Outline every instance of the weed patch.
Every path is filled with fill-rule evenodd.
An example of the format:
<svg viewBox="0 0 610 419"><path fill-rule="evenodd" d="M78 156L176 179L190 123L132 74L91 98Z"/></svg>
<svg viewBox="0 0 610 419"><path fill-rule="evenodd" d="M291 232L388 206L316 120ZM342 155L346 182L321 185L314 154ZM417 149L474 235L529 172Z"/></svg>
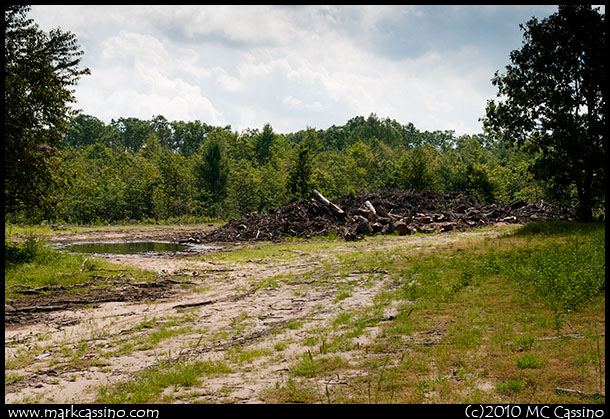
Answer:
<svg viewBox="0 0 610 419"><path fill-rule="evenodd" d="M168 362L160 366L143 371L133 380L119 383L113 386L104 386L99 389L98 402L123 404L156 403L163 402L162 392L171 386L175 389L186 389L201 384L201 377L231 373L232 369L222 362L197 361L193 363L181 362L172 363Z"/></svg>
<svg viewBox="0 0 610 419"><path fill-rule="evenodd" d="M518 393L524 390L527 384L527 380L520 378L510 379L498 385L496 390L500 393L504 393L509 394L514 393Z"/></svg>
<svg viewBox="0 0 610 419"><path fill-rule="evenodd" d="M540 359L534 354L524 354L516 359L516 364L519 369L536 369L542 367L545 363L545 361Z"/></svg>

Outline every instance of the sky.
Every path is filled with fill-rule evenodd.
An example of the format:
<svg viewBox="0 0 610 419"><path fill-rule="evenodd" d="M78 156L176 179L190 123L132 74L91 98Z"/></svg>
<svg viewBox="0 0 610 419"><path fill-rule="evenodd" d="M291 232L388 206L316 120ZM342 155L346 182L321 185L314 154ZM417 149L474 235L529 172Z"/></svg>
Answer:
<svg viewBox="0 0 610 419"><path fill-rule="evenodd" d="M80 64L91 69L91 75L83 76L74 90L77 101L72 107L109 123L113 119L132 117L148 120L160 114L170 121L198 121L217 126L231 125L234 130L261 129L268 122L276 133L288 133L310 128L321 129L343 125L352 117L376 114L380 119L391 118L404 125L411 123L421 131L452 130L458 135L480 133L487 100L496 98L497 88L490 83L496 71L504 72L511 51L521 47L523 33L518 26L534 16L540 20L556 12L557 6L545 5L468 6L360 5L81 5L34 5L29 15L45 32L57 27L75 34L84 53Z"/></svg>

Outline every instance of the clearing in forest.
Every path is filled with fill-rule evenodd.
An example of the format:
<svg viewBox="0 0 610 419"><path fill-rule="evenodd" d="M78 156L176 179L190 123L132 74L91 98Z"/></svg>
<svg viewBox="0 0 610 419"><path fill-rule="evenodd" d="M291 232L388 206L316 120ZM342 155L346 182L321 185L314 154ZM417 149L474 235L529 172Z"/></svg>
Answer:
<svg viewBox="0 0 610 419"><path fill-rule="evenodd" d="M30 286L6 285L5 320L5 402L86 403L564 403L596 403L605 401L605 301L598 276L605 274L603 226L553 232L512 225L438 234L371 236L359 241L319 239L276 242L219 243L219 250L195 255L95 258L83 258L78 274L89 275L87 281L65 285ZM569 299L562 277L582 277L582 287L569 290L579 298ZM551 272L556 281L551 290L545 287L538 271ZM50 241L75 239L66 234L46 237ZM176 233L163 230L156 238Z"/></svg>

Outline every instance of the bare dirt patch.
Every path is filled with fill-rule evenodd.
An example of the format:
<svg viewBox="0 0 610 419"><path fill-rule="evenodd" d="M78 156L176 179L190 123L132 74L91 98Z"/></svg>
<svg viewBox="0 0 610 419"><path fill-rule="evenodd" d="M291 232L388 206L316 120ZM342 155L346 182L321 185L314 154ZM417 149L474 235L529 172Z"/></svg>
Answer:
<svg viewBox="0 0 610 419"><path fill-rule="evenodd" d="M134 302L144 300L154 300L168 296L172 293L172 289L178 282L162 278L161 281L136 283L128 280L113 280L112 285L105 287L99 287L94 284L86 283L71 287L55 286L43 287L36 289L25 288L21 289L13 289L11 292L27 294L22 298L11 300L5 304L5 331L45 321L51 312L74 310L86 306L91 306L109 302Z"/></svg>
<svg viewBox="0 0 610 419"><path fill-rule="evenodd" d="M94 287L78 296L63 288L42 290L5 308L5 378L5 403L29 402L66 403L97 401L99 387L136 378L143 371L156 368L168 362L225 360L233 372L208 377L198 386L189 389L167 388L163 397L172 402L265 403L265 390L287 380L290 364L308 351L323 351L325 342L309 347L302 345L305 339L320 335L321 343L331 339L329 326L342 312L373 307L375 297L381 290L395 286L394 279L381 270L368 272L350 271L347 275L333 274L338 255L348 252L408 247L437 246L468 237L474 239L497 236L497 230L424 236L388 237L382 240L366 240L358 242L336 242L330 249L323 246L290 250L282 249L260 257L232 260L230 256L236 249L248 249L251 244L223 245L226 258L200 257L111 257L110 262L149 270L157 274L158 281L144 284L119 281L111 287ZM413 343L434 344L443 338L443 326L437 326L412 337ZM363 354L367 344L374 341L378 329L373 325L358 337L357 344ZM376 321L393 318L397 313L391 308ZM343 354L348 361L359 351L350 350ZM341 378L330 375L324 378L326 385ZM83 240L94 238L81 233ZM75 241L74 236L61 239Z"/></svg>

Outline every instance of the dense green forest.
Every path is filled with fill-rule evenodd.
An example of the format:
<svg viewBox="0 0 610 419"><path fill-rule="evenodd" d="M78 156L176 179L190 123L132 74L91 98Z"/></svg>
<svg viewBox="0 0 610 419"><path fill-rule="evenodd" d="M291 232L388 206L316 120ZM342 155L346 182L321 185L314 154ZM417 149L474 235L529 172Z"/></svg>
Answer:
<svg viewBox="0 0 610 419"><path fill-rule="evenodd" d="M532 179L527 170L531 155L481 134L457 136L451 131L420 131L412 124L403 125L389 118L382 119L375 115L354 117L341 126L332 126L326 130L309 128L295 133L277 134L268 123L261 129L249 129L239 132L227 127L212 126L200 121L169 121L160 115L148 120L120 118L107 124L92 115L80 114L70 120L70 128L62 143L63 166L69 181L53 193L51 211L38 215L51 222L84 223L173 220L199 220L212 217L225 219L268 210L309 195L313 187L331 199L361 190L405 189L447 191L463 191L486 202L551 199L556 200L565 198Z"/></svg>
<svg viewBox="0 0 610 419"><path fill-rule="evenodd" d="M198 121L169 121L160 114L147 120L124 116L106 123L94 116L72 111L69 104L75 101L73 86L90 70L80 67L82 52L74 34L57 29L45 34L27 15L30 7L14 5L5 9L5 222L102 223L138 221L226 219L264 211L310 195L314 187L331 199L361 191L397 189L456 191L474 195L482 202L550 200L557 204L576 208L576 217L585 221L605 216L605 89L605 15L587 5L559 6L558 12L539 22L535 17L521 27L524 33L523 49L513 51L505 74L496 73L491 82L498 88L497 100L488 100L480 134L456 136L453 131L420 131L411 123L404 125L390 118L356 116L340 126L323 129L307 128L294 133L275 133L271 124L239 131Z"/></svg>

